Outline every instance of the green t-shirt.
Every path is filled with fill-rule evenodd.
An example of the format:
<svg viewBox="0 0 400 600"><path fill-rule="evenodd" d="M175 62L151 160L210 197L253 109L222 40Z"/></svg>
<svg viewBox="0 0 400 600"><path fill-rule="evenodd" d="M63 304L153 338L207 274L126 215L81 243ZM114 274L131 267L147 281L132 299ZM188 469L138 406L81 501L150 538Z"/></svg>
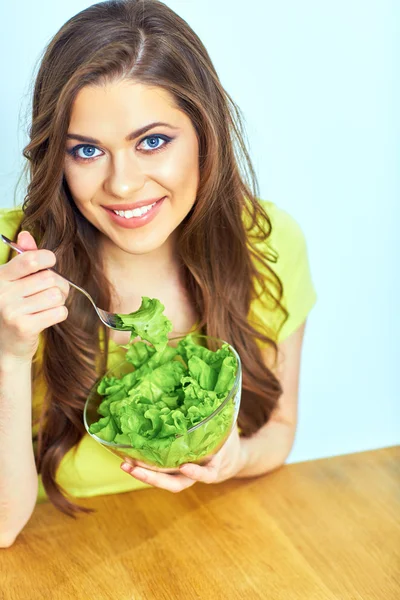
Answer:
<svg viewBox="0 0 400 600"><path fill-rule="evenodd" d="M303 323L316 301L316 295L310 272L305 239L301 229L295 220L287 213L271 202L261 201L272 223L272 232L267 243L278 253L278 261L271 266L283 283L283 303L289 313L289 317L276 338L278 343L283 341ZM57 474L57 481L70 495L77 497L86 497L124 492L149 486L135 479L120 470L121 459L93 440L89 435L85 434L77 449L71 449L62 459ZM280 320L277 311L270 310L258 299L251 304L249 318L253 324L261 323L266 324L273 334ZM0 209L0 232L13 240L22 218L22 210L17 209ZM33 424L32 439L37 435L38 419L45 392L44 382L40 379L34 382L32 397L32 420ZM122 360L124 350L110 339L108 365L110 369ZM0 242L0 265L5 263L9 254L9 248ZM46 500L46 495L39 475L39 488L38 501ZM42 347L40 343L35 360L39 360Z"/></svg>

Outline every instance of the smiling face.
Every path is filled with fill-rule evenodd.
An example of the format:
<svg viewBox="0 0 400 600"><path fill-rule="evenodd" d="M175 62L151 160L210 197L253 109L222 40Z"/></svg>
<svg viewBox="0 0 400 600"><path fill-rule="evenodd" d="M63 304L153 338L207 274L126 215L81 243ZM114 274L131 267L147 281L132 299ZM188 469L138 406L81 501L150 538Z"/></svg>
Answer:
<svg viewBox="0 0 400 600"><path fill-rule="evenodd" d="M177 107L171 94L161 88L144 85L127 80L99 86L86 86L78 94L73 104L66 145L64 174L77 208L103 235L104 244L131 254L145 254L162 248L193 206L199 184L198 151L198 142L195 130L189 118Z"/></svg>

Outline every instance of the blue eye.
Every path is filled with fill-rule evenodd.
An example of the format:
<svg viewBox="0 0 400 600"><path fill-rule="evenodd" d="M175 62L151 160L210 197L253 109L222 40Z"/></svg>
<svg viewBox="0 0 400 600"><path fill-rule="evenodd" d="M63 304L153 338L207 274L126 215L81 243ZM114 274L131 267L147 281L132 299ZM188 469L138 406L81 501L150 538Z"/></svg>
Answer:
<svg viewBox="0 0 400 600"><path fill-rule="evenodd" d="M75 159L80 160L89 160L93 158L95 158L100 155L98 155L94 154L96 150L99 150L95 147L90 145L81 145L74 147L72 150L68 151L70 155L72 155ZM78 153L82 150L82 154Z"/></svg>
<svg viewBox="0 0 400 600"><path fill-rule="evenodd" d="M147 147L149 149L144 148L146 152L149 152L160 149L167 145L171 140L172 139L166 136L154 135L150 135L152 136L148 136L141 141L140 145L147 141L148 145ZM160 145L159 141L163 141L164 143Z"/></svg>
<svg viewBox="0 0 400 600"><path fill-rule="evenodd" d="M81 155L82 158L92 158L96 155L94 153L96 150L96 148L92 146L83 146L79 148L78 151L81 150L83 151L83 156Z"/></svg>
<svg viewBox="0 0 400 600"><path fill-rule="evenodd" d="M143 154L152 154L166 148L173 138L165 135L151 135L142 139L137 147ZM74 160L87 163L96 158L102 155L102 151L92 145L84 144L80 144L69 150L67 150L67 153L72 156ZM146 141L147 147L139 149ZM98 154L94 154L97 150ZM159 144L161 140L163 143Z"/></svg>

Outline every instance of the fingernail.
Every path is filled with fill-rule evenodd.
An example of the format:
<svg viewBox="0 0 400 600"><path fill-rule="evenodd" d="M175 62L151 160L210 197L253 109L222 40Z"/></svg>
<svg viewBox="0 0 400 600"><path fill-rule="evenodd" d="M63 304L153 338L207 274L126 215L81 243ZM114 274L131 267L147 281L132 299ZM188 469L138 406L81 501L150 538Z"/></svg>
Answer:
<svg viewBox="0 0 400 600"><path fill-rule="evenodd" d="M132 470L132 466L128 463L123 463L120 468L124 471L126 472L130 472Z"/></svg>

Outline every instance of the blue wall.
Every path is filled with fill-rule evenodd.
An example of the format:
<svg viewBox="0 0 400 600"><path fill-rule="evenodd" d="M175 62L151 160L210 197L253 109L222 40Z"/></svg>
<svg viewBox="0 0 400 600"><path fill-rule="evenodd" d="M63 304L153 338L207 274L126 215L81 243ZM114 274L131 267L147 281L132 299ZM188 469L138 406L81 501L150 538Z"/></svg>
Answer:
<svg viewBox="0 0 400 600"><path fill-rule="evenodd" d="M400 3L393 1L296 1L168 0L168 4L192 25L207 47L224 85L244 112L251 154L259 177L261 196L277 203L296 217L307 236L311 266L320 301L309 318L305 342L300 397L300 424L290 462L387 446L400 443L400 416L397 377L400 337L399 296L400 254L398 224L400 220L399 197L399 79L395 77L395 60L399 55L399 45L395 46L395 31L400 19ZM1 129L0 206L11 206L21 163L20 154L26 139L26 114L33 69L46 42L69 17L92 3L78 0L55 4L53 0L40 0L40 17L36 3L25 0L14 5L4 3L0 10L2 23L7 23L0 41L0 52L10 62L2 66ZM20 189L18 203L24 195Z"/></svg>

